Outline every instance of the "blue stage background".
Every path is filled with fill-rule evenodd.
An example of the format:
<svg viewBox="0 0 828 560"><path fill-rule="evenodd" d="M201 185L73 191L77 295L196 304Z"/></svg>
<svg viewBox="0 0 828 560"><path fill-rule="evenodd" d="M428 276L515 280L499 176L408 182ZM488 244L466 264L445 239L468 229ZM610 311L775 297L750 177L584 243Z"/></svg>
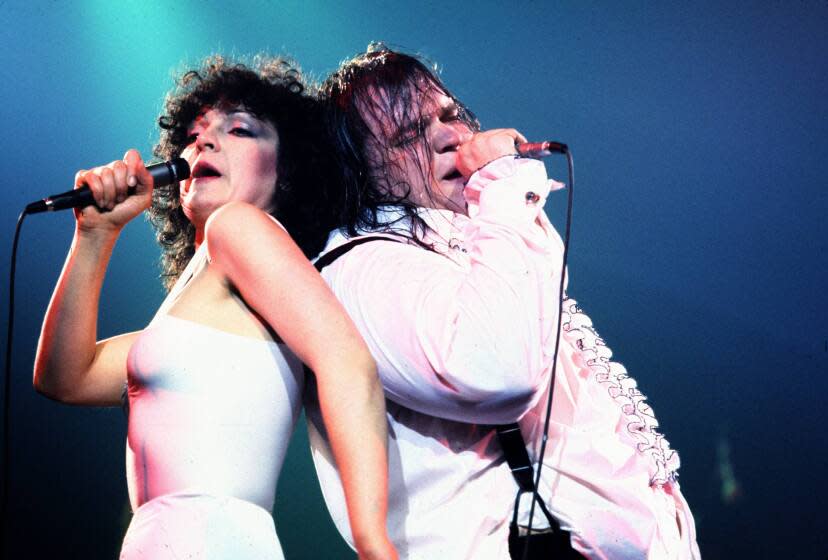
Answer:
<svg viewBox="0 0 828 560"><path fill-rule="evenodd" d="M681 485L695 513L701 549L706 558L824 558L828 552L824 499L828 496L826 414L828 343L828 233L825 221L828 204L828 1L818 0L657 3L637 2L312 2L28 2L0 1L2 205L0 212L0 312L5 318L11 241L17 215L27 202L71 188L75 170L120 158L129 146L148 154L156 135L155 123L173 71L214 52L243 55L262 51L291 53L313 75L322 78L342 60L376 39L426 55L441 64L446 83L477 113L484 127L516 127L531 139L556 139L570 144L576 164L576 198L569 287L650 400L670 441L682 456ZM49 401L31 390L31 369L40 322L71 239L73 219L68 213L28 217L23 230L17 273L17 309L11 401L11 496L9 558L115 558L128 517L124 476L125 417L120 410L72 408ZM304 423L299 424L280 483L274 516L287 558L348 558L350 554L328 520L308 454ZM148 222L135 220L119 240L101 298L100 338L143 327L164 296L157 278L157 251ZM560 227L565 195L551 195L547 208ZM548 163L551 175L565 179L565 160Z"/></svg>

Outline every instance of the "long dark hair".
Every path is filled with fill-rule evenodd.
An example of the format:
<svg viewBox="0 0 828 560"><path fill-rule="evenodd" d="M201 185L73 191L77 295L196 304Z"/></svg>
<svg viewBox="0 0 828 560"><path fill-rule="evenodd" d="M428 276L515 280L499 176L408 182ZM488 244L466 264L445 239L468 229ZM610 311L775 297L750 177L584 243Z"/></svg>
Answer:
<svg viewBox="0 0 828 560"><path fill-rule="evenodd" d="M416 240L427 226L418 214L419 207L408 198L411 187L403 179L392 180L392 176L403 177L402 173L390 173L399 163L384 156L392 149L405 149L419 165L426 185L430 185L431 161L423 161L416 145L393 146L387 134L374 134L367 121L386 122L392 119L395 130L415 123L420 138L424 138L421 108L426 96L435 90L443 92L455 102L459 111L459 119L475 131L480 129L475 115L448 91L439 77L436 67L419 57L394 51L380 43L372 43L366 51L346 61L324 81L319 94L324 104L328 134L335 148L341 176L338 222L352 237L360 229L376 230L390 227L401 219L383 220L378 212L381 207L392 205L401 208L402 217L410 220L409 235Z"/></svg>
<svg viewBox="0 0 828 560"><path fill-rule="evenodd" d="M277 181L273 203L274 213L308 257L314 256L322 249L328 232L334 225L332 204L325 204L327 176L335 168L328 150L319 144L324 138L321 107L314 96L310 94L298 67L287 58L259 55L248 65L238 62L231 62L220 56L212 56L204 60L200 67L183 73L165 100L164 113L158 118L162 136L152 152L159 158L168 159L179 156L187 144L188 128L205 107L228 109L240 107L273 124L279 135L279 151L277 155ZM169 290L195 252L195 229L185 215L180 203L178 183L168 187L155 189L149 215L162 249L162 280Z"/></svg>

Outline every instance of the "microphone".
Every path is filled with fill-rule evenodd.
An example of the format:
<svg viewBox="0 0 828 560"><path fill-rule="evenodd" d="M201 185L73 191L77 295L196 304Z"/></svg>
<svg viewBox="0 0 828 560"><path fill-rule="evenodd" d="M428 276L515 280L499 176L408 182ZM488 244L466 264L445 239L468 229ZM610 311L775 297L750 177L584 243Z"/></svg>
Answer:
<svg viewBox="0 0 828 560"><path fill-rule="evenodd" d="M568 150L567 144L551 141L543 141L541 142L516 142L515 145L517 152L520 157L533 158L540 158L549 156L555 153L567 154Z"/></svg>
<svg viewBox="0 0 828 560"><path fill-rule="evenodd" d="M59 194L50 196L42 200L33 202L26 206L25 213L30 214L74 208L80 208L94 204L94 198L88 186L84 186ZM147 170L153 178L154 187L163 187L190 178L190 169L188 163L183 158L176 158L170 161L158 163L147 166Z"/></svg>

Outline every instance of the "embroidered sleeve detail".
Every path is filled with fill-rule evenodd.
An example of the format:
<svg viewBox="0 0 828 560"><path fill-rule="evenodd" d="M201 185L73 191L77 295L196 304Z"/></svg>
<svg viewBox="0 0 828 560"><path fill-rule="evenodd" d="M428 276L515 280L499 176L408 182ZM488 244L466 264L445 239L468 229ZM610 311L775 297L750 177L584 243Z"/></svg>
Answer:
<svg viewBox="0 0 828 560"><path fill-rule="evenodd" d="M650 486L663 485L676 479L680 462L678 453L670 448L669 443L657 429L659 425L652 409L646 402L646 398L638 388L635 380L629 375L623 365L617 362L611 361L612 352L595 330L591 320L577 305L576 301L567 297L563 302L562 325L563 336L577 351L576 361L583 363L591 372L593 379L605 388L610 396L619 407L626 420L626 430L631 437L638 452L651 458L653 466L650 478Z"/></svg>

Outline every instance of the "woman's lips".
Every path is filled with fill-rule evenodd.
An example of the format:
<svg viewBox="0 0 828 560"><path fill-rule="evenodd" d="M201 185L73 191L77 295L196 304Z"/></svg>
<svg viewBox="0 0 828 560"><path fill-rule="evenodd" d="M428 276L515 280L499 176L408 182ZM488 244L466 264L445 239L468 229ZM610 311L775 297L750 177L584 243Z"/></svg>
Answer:
<svg viewBox="0 0 828 560"><path fill-rule="evenodd" d="M193 179L197 179L212 178L222 176L215 167L208 163L203 161L196 163L191 175Z"/></svg>

